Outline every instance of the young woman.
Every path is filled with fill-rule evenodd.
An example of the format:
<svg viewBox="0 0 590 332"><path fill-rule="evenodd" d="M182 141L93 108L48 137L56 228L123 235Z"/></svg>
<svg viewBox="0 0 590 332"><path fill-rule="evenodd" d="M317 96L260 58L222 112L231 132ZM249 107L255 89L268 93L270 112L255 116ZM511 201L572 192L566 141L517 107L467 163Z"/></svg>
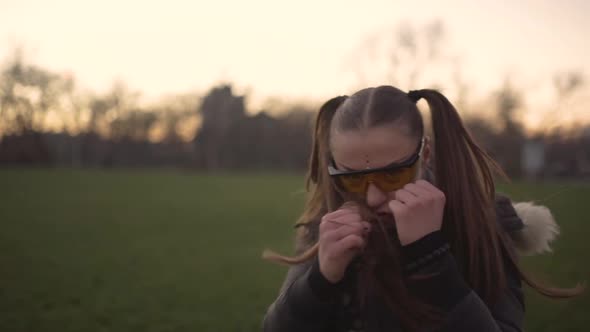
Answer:
<svg viewBox="0 0 590 332"><path fill-rule="evenodd" d="M582 292L582 287L566 290L542 287L526 276L517 264L518 244L528 243L544 249L556 228L546 208L521 205L520 209L537 209L534 214L545 227L532 233L543 235L537 239L526 238L526 227L507 198L496 194L493 173L500 170L493 161L473 140L464 127L456 110L444 96L435 90L419 90L406 93L391 86L363 89L352 95L333 98L322 106L317 117L313 149L310 161L308 179L309 200L299 222L295 258L266 253L266 258L292 265L278 297L268 310L264 319L264 331L298 332L343 331L521 331L525 311L521 279L543 294L553 297L570 297ZM425 133L424 123L416 104L421 99L427 100L432 116L433 142Z"/></svg>

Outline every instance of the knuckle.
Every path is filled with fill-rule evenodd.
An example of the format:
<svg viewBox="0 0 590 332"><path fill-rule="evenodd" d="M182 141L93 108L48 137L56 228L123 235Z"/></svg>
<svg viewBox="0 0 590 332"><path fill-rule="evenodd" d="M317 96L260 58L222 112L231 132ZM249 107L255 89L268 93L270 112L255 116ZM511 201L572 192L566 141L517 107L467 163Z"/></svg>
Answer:
<svg viewBox="0 0 590 332"><path fill-rule="evenodd" d="M409 183L405 185L404 184L403 189L408 190L406 189L411 189L413 185L412 183Z"/></svg>
<svg viewBox="0 0 590 332"><path fill-rule="evenodd" d="M360 220L360 214L356 213L349 213L347 214L342 216L342 221L347 222L355 222Z"/></svg>
<svg viewBox="0 0 590 332"><path fill-rule="evenodd" d="M354 217L354 220L355 224L360 225L362 224L363 218L360 214L356 214Z"/></svg>
<svg viewBox="0 0 590 332"><path fill-rule="evenodd" d="M355 223L355 224L351 226L351 233L356 234L361 232L363 228L363 225L360 223Z"/></svg>
<svg viewBox="0 0 590 332"><path fill-rule="evenodd" d="M333 242L333 240L336 236L337 235L337 231L333 230L331 231L327 231L322 234L323 241L326 242Z"/></svg>
<svg viewBox="0 0 590 332"><path fill-rule="evenodd" d="M446 196L442 191L438 191L436 195L437 200L441 201L445 201L446 200Z"/></svg>
<svg viewBox="0 0 590 332"><path fill-rule="evenodd" d="M356 245L360 247L364 246L364 242L366 242L361 237L357 236L356 235L355 240Z"/></svg>
<svg viewBox="0 0 590 332"><path fill-rule="evenodd" d="M433 187L433 185L429 182L423 179L422 179L420 180L419 181L420 185L422 185L424 187Z"/></svg>
<svg viewBox="0 0 590 332"><path fill-rule="evenodd" d="M398 209L398 205L393 201L392 201L388 203L388 207L393 211L391 212L399 210Z"/></svg>
<svg viewBox="0 0 590 332"><path fill-rule="evenodd" d="M346 240L346 247L348 248L352 248L357 246L358 244L359 237L355 235L350 235Z"/></svg>
<svg viewBox="0 0 590 332"><path fill-rule="evenodd" d="M356 235L360 237L364 236L365 232L365 227L364 225L360 225L360 226L355 233Z"/></svg>

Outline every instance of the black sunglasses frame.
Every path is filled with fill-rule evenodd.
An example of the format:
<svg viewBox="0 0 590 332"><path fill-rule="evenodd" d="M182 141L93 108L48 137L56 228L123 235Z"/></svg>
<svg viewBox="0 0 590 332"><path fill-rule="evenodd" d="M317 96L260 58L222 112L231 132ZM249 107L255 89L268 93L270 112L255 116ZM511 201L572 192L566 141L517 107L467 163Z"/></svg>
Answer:
<svg viewBox="0 0 590 332"><path fill-rule="evenodd" d="M424 136L420 141L420 143L417 148L413 155L409 157L406 161L399 163L395 163L382 167L362 170L358 170L350 171L340 170L335 167L335 163L333 159L331 161L332 165L328 165L328 171L330 176L335 177L353 175L362 175L385 171L394 171L398 169L407 168L412 167L421 157L425 141Z"/></svg>

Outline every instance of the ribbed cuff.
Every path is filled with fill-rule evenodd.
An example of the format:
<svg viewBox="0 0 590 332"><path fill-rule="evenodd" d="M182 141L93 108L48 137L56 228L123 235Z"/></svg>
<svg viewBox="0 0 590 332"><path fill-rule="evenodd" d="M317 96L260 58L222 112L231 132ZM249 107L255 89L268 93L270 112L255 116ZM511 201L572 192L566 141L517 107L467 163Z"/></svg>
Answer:
<svg viewBox="0 0 590 332"><path fill-rule="evenodd" d="M440 248L444 246L447 242L440 230L428 234L418 240L406 245L401 248L404 263L407 264L414 262Z"/></svg>

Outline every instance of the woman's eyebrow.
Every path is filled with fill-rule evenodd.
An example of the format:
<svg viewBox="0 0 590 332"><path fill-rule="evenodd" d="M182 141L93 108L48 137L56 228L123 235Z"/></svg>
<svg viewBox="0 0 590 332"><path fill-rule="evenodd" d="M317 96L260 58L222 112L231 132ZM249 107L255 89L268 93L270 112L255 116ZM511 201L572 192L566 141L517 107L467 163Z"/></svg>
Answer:
<svg viewBox="0 0 590 332"><path fill-rule="evenodd" d="M414 155L415 154L412 154L408 155L393 161L382 167L377 167L380 168L389 167L398 164L402 163L406 161ZM336 168L337 169L347 171L355 171L364 170L362 169L357 169L350 167L347 166L341 163L337 163L334 159L333 163Z"/></svg>
<svg viewBox="0 0 590 332"><path fill-rule="evenodd" d="M409 155L408 155L393 161L394 162L388 163L386 167L388 166L392 166L396 164L402 163L406 161L411 158L414 154L413 153Z"/></svg>
<svg viewBox="0 0 590 332"><path fill-rule="evenodd" d="M387 168L395 166L399 164L401 164L409 160L415 154L410 154L412 155L405 156L401 158L389 163L382 167L378 167L375 169Z"/></svg>
<svg viewBox="0 0 590 332"><path fill-rule="evenodd" d="M334 160L334 163L337 169L348 171L356 171L357 169L352 168L345 165L341 163L336 163Z"/></svg>
<svg viewBox="0 0 590 332"><path fill-rule="evenodd" d="M350 167L347 166L341 163L338 163L334 162L334 165L335 163L337 169L347 171L360 171L365 169L358 169ZM408 159L410 157L405 157L400 160L402 161L394 161L384 166L385 167L393 166L394 165L402 162ZM375 167L378 168L384 168L382 167Z"/></svg>

